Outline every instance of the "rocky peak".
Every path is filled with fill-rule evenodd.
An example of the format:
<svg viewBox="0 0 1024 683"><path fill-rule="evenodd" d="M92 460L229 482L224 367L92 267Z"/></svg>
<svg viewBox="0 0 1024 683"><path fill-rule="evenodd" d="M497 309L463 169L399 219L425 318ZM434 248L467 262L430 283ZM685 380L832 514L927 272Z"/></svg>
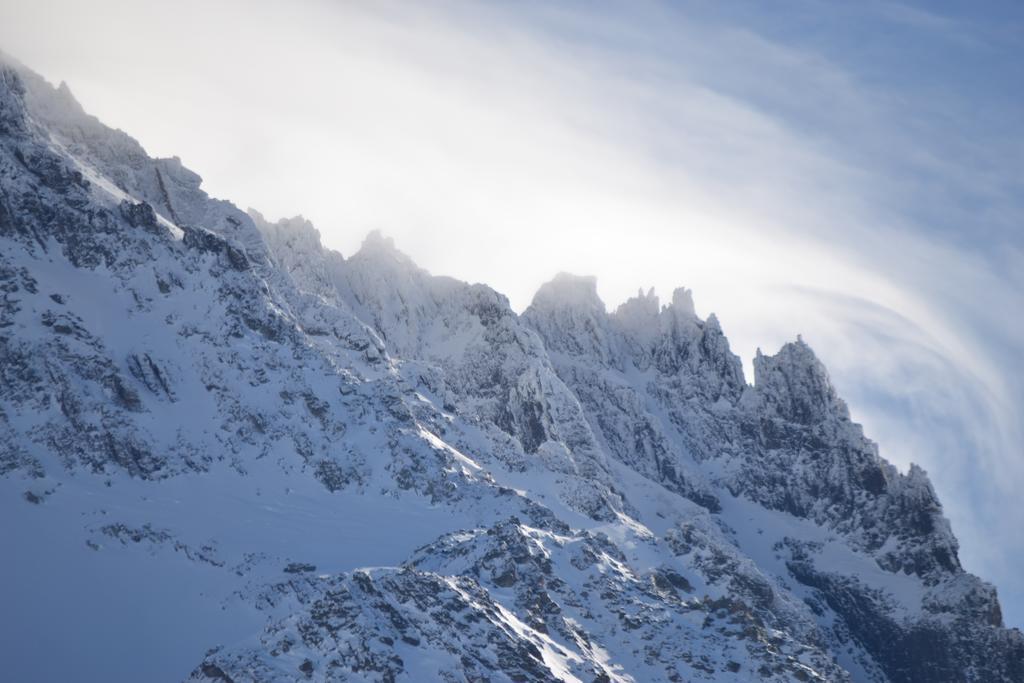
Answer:
<svg viewBox="0 0 1024 683"><path fill-rule="evenodd" d="M630 298L619 306L611 315L612 323L619 333L631 344L637 346L633 353L640 353L651 348L660 334L661 318L661 311L660 300L651 287L646 294L641 288L636 296Z"/></svg>
<svg viewBox="0 0 1024 683"><path fill-rule="evenodd" d="M10 105L15 101L20 102L19 106L24 106L24 99L29 96L29 90L37 81L42 81L41 77L25 67L17 60L0 50L0 106ZM48 89L55 93L55 89L46 84Z"/></svg>
<svg viewBox="0 0 1024 683"><path fill-rule="evenodd" d="M678 287L673 292L672 302L669 308L677 317L691 317L696 318L695 307L693 297L692 290L684 287Z"/></svg>
<svg viewBox="0 0 1024 683"><path fill-rule="evenodd" d="M596 276L581 276L563 272L558 274L551 280L540 287L531 304L531 308L540 311L560 311L577 310L583 312L605 312L605 305L598 295Z"/></svg>
<svg viewBox="0 0 1024 683"><path fill-rule="evenodd" d="M696 314L691 290L684 288L678 288L674 290L671 303L662 309L660 317L660 327L662 334L671 337L678 343L684 343L700 335L704 326ZM717 327L717 319L714 326Z"/></svg>
<svg viewBox="0 0 1024 683"><path fill-rule="evenodd" d="M250 208L246 211L268 240L283 241L291 249L300 253L308 253L322 251L321 237L319 232L310 221L300 215L290 218L284 218L272 223L265 218L262 214L254 209Z"/></svg>
<svg viewBox="0 0 1024 683"><path fill-rule="evenodd" d="M33 97L39 98L40 103L45 106L49 117L64 117L69 121L88 116L66 82L61 81L56 90L45 87L37 87L46 84L39 84L31 90Z"/></svg>
<svg viewBox="0 0 1024 683"><path fill-rule="evenodd" d="M826 370L809 345L798 336L797 341L785 344L775 356L766 356L758 349L754 362L755 388L770 413L789 421L807 425L824 421L830 418L849 420L849 412L845 403L838 397Z"/></svg>
<svg viewBox="0 0 1024 683"><path fill-rule="evenodd" d="M700 321L692 312L692 304L688 310L684 308L682 312L674 306L663 314L672 316L671 333L667 336L671 343L663 347L658 357L659 364L665 369L675 372L683 365L702 387L707 397L713 401L725 397L731 402L737 401L746 385L740 359L732 351L716 315L712 314L704 321Z"/></svg>
<svg viewBox="0 0 1024 683"><path fill-rule="evenodd" d="M703 322L696 314L691 290L678 287L673 293L671 304L661 307L653 288L645 295L642 291L619 307L611 317L615 328L623 339L623 346L628 349L633 365L642 370L653 366L663 375L676 378L714 401L724 395L736 400L745 385L740 359L732 353L715 315L711 315Z"/></svg>
<svg viewBox="0 0 1024 683"><path fill-rule="evenodd" d="M323 248L319 232L312 223L301 216L282 219L272 223L265 219L262 214L250 208L248 214L263 238L278 268L290 275L295 285L299 290L336 305L341 303L333 281L334 270L343 262L341 255Z"/></svg>
<svg viewBox="0 0 1024 683"><path fill-rule="evenodd" d="M638 290L637 295L626 300L613 312L613 317L620 321L624 327L633 328L648 327L657 322L660 311L660 300L652 286L645 294L642 288Z"/></svg>
<svg viewBox="0 0 1024 683"><path fill-rule="evenodd" d="M84 117L96 120L87 114L74 96L68 84L63 81L55 88L40 76L14 58L0 51L0 71L7 73L0 85L12 85L16 80L18 92L29 100L28 104L35 114L49 121L59 120L65 122Z"/></svg>
<svg viewBox="0 0 1024 683"><path fill-rule="evenodd" d="M555 278L541 286L523 317L542 337L549 350L575 357L588 357L596 359L603 364L613 363L617 357L604 303L597 294L595 277L559 273Z"/></svg>
<svg viewBox="0 0 1024 683"><path fill-rule="evenodd" d="M357 252L352 257L353 261L372 261L375 265L393 267L398 266L419 272L425 272L418 266L403 252L396 246L393 237L385 236L380 230L376 229L368 233Z"/></svg>

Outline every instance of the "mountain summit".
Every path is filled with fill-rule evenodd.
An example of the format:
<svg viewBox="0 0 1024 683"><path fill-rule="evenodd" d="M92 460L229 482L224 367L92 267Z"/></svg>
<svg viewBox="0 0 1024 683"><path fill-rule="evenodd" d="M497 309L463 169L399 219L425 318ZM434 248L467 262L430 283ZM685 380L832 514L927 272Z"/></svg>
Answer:
<svg viewBox="0 0 1024 683"><path fill-rule="evenodd" d="M152 159L135 140L86 114L64 85L56 89L20 65L4 59L0 72L0 538L4 550L1 672L7 680L384 681L860 681L878 683L1024 681L1024 635L1003 626L995 588L962 569L954 537L924 470L897 471L861 432L810 347L800 340L755 360L751 386L715 317L698 318L690 291L680 288L664 307L651 290L608 312L591 279L559 274L519 316L501 293L425 272L378 233L348 259L324 247L314 226L300 217L276 222L205 195L200 177L176 159Z"/></svg>

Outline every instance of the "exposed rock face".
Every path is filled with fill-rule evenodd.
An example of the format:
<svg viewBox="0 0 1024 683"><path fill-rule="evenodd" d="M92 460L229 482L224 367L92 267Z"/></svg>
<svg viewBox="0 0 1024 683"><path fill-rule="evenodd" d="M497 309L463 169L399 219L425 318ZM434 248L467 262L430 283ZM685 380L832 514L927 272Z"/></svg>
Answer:
<svg viewBox="0 0 1024 683"><path fill-rule="evenodd" d="M633 468L717 512L714 502L678 486L679 481L692 481L691 470L703 471L711 487L812 522L843 537L844 542L890 573L916 576L926 591L919 622L893 620L890 607L878 605L878 594L854 573L847 577L809 569L810 556L822 547L782 543L793 551L787 567L796 581L815 588L843 621L833 632L839 640L857 638L891 680L957 680L965 675L936 663L929 652L955 650L954 641L978 643L986 639L964 634L953 636L957 628L932 631L937 614L967 614L995 626L999 620L984 617L997 603L991 587L962 572L957 555L957 545L925 473L915 466L904 476L878 456L877 447L865 438L831 384L824 368L804 341L787 344L774 356L757 355L754 387L745 387L738 364L713 317L704 323L695 317L689 294L678 290L671 305L659 310L652 294L637 296L611 315L577 290L594 285L579 280L568 284L575 290L559 297L544 289L523 317L543 335L559 374L579 396L596 431L602 433L612 452ZM998 673L1011 681L1019 674L1012 668ZM929 672L918 679L905 677L923 667ZM584 338L585 344L561 338L567 333ZM567 278L559 277L549 288L565 287ZM1012 650L1011 660L1019 661L1021 652Z"/></svg>
<svg viewBox="0 0 1024 683"><path fill-rule="evenodd" d="M175 159L151 159L134 140L86 115L65 86L55 89L21 66L6 64L0 80L0 503L11 573L33 579L4 585L8 678L52 678L242 680L775 681L1024 681L1024 636L1003 626L994 588L960 568L956 541L924 471L897 472L854 424L821 363L802 340L757 359L750 386L715 317L698 318L689 290L679 289L665 306L649 291L608 313L592 279L561 275L541 289L523 316L488 287L429 275L377 233L348 259L323 247L316 229L301 217L273 223L205 195L198 176ZM162 671L149 670L144 647L74 659L75 670L20 654L41 638L32 598L36 585L49 592L80 584L53 627L87 640L100 618L105 642L126 642L135 629L116 610L83 608L91 593L154 609L152 648L170 654ZM121 657L130 673L109 668Z"/></svg>

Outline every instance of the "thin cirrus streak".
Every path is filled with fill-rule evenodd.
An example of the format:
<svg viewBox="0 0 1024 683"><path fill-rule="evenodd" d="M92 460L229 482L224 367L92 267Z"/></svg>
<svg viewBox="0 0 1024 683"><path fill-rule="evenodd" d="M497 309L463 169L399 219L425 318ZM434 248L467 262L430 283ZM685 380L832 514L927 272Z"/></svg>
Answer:
<svg viewBox="0 0 1024 683"><path fill-rule="evenodd" d="M209 192L273 216L302 212L317 224L327 244L351 255L368 229L380 228L430 271L489 283L523 310L539 284L563 270L594 274L610 307L651 284L666 300L678 284L694 289L699 312L715 311L747 368L757 346L770 351L800 332L826 362L838 387L885 456L904 467L913 460L928 469L959 535L966 566L999 584L1008 623L1024 623L1024 588L1015 569L1024 559L1017 532L1024 520L1013 493L1024 485L1022 451L1024 265L1021 110L1018 39L1024 16L1009 6L992 4L988 16L939 14L908 4L880 2L838 7L809 0L782 8L747 4L515 5L421 4L256 3L52 3L46 7L1 1L0 40L5 48L53 80L66 80L89 111L137 136L153 154L176 154L206 177Z"/></svg>

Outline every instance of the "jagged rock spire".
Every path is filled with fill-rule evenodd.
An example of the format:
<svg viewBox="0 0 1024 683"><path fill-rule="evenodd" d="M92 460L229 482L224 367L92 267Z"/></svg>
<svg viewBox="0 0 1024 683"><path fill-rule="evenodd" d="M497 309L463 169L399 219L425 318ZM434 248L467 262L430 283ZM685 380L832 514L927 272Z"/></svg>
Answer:
<svg viewBox="0 0 1024 683"><path fill-rule="evenodd" d="M808 344L798 337L797 341L785 344L775 356L766 356L758 349L754 361L754 385L770 410L780 417L802 424L811 424L822 421L830 417L849 418L849 412L845 402L839 398L825 368Z"/></svg>

